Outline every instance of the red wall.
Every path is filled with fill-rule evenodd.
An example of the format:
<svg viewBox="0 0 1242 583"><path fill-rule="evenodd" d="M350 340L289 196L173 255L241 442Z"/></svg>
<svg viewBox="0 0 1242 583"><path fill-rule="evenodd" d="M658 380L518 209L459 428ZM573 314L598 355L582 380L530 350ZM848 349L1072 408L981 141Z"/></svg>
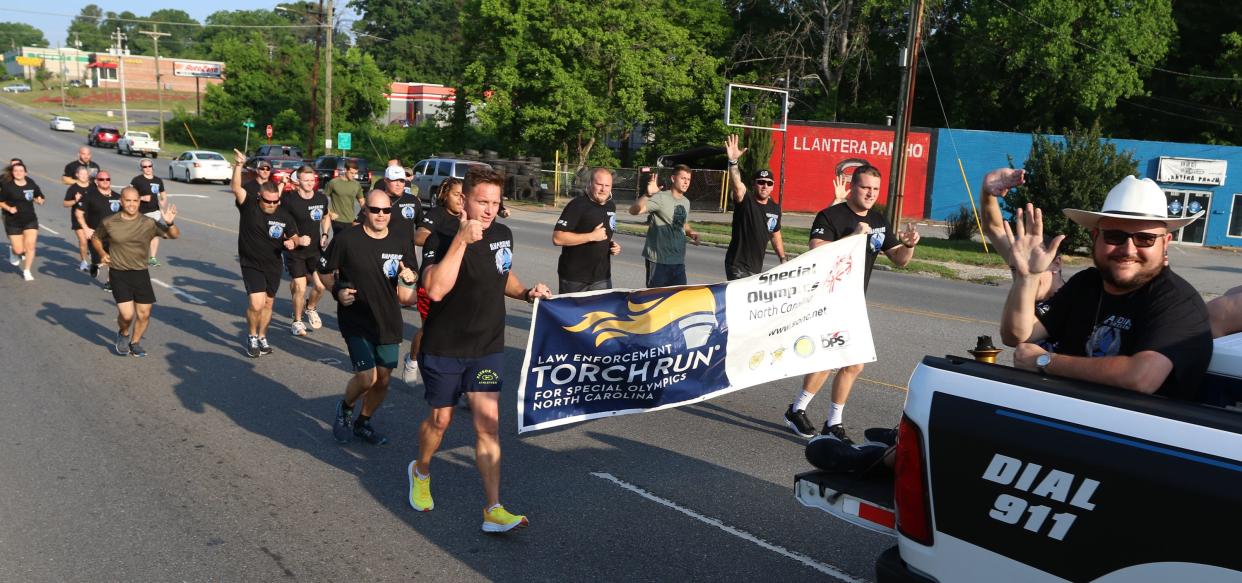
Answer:
<svg viewBox="0 0 1242 583"><path fill-rule="evenodd" d="M782 141L788 144L789 151L785 161L784 191L776 193L784 211L817 212L829 204L833 197L833 180L840 171L849 176L861 161L879 168L882 174L880 203L886 203L892 159L891 153L894 129L846 124L817 124L804 123L788 123L786 135L771 131L774 144L770 167L780 183ZM934 155L931 131L912 129L909 133L907 170L903 202L903 217L924 218L929 170Z"/></svg>

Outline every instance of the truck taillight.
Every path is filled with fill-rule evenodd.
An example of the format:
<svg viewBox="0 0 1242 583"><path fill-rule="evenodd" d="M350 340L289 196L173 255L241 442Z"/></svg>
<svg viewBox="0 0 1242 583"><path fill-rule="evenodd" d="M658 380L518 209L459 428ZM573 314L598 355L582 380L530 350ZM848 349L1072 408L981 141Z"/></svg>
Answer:
<svg viewBox="0 0 1242 583"><path fill-rule="evenodd" d="M340 171L341 170L337 169L333 171L333 176L334 178L339 177L340 173Z"/></svg>
<svg viewBox="0 0 1242 583"><path fill-rule="evenodd" d="M921 434L917 426L907 417L903 415L899 426L896 452L894 497L898 531L907 538L924 545L931 545L933 540L931 513L927 484Z"/></svg>

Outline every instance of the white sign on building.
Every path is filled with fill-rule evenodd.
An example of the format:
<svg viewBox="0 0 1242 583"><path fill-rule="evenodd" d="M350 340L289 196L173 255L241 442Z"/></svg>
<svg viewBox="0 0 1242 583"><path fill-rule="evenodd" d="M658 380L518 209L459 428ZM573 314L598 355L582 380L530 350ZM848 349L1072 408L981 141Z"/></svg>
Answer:
<svg viewBox="0 0 1242 583"><path fill-rule="evenodd" d="M174 61L174 76L187 77L212 78L222 78L222 63Z"/></svg>
<svg viewBox="0 0 1242 583"><path fill-rule="evenodd" d="M1219 160L1171 157L1160 157L1158 166L1157 181L1164 183L1175 183L1218 186L1223 185L1226 179L1227 161Z"/></svg>

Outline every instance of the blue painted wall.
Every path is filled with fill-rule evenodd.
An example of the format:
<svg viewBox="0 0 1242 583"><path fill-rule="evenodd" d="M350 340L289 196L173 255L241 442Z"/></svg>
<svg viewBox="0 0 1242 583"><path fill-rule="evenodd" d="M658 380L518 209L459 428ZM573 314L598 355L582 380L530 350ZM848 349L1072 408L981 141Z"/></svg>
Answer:
<svg viewBox="0 0 1242 583"><path fill-rule="evenodd" d="M1030 150L1031 138L1029 134L967 130L940 130L936 134L937 154L931 178L931 201L925 214L931 219L944 220L961 206L970 204L958 162L959 155L972 193L978 201L978 189L984 174L992 169L1009 165L1008 157L1012 156L1015 167L1021 168ZM1226 183L1217 187L1199 185L1161 184L1169 188L1212 192L1211 206L1206 217L1207 223L1204 245L1242 247L1242 236L1232 237L1227 236L1234 205L1234 194L1242 195L1242 147L1130 140L1111 140L1121 150L1130 150L1138 163L1140 177L1156 178L1159 157L1165 156L1227 160ZM1242 212L1242 196L1239 196L1239 211ZM1242 226L1242 215L1235 220Z"/></svg>

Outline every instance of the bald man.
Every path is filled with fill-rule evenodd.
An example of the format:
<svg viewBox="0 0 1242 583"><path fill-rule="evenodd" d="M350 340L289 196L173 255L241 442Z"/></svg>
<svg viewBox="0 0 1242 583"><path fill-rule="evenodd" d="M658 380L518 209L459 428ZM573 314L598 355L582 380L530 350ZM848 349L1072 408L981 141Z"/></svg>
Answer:
<svg viewBox="0 0 1242 583"><path fill-rule="evenodd" d="M89 177L93 179L96 174L100 171L100 167L96 162L92 161L92 150L88 147L84 146L78 149L78 157L66 165L61 180L63 185L68 186L76 182L76 172L79 167L86 167L89 172Z"/></svg>

